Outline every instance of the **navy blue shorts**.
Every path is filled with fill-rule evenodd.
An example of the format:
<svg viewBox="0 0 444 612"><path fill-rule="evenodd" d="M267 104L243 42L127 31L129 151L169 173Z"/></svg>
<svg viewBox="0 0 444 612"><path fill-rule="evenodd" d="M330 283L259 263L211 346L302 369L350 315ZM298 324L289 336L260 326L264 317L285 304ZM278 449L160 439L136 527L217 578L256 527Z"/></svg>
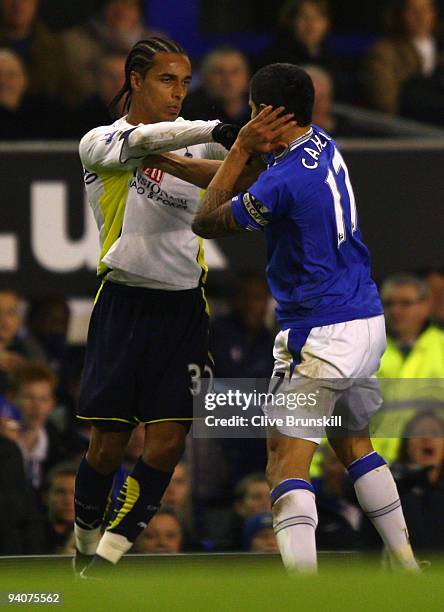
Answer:
<svg viewBox="0 0 444 612"><path fill-rule="evenodd" d="M206 312L206 305L201 288L183 291L168 291L131 287L106 281L94 307L89 327L84 368L79 399L78 418L88 420L95 426L112 431L122 431L131 429L139 423L151 423L163 421L179 421L187 425L191 424L193 413L193 378L203 373L208 357L208 316Z"/></svg>

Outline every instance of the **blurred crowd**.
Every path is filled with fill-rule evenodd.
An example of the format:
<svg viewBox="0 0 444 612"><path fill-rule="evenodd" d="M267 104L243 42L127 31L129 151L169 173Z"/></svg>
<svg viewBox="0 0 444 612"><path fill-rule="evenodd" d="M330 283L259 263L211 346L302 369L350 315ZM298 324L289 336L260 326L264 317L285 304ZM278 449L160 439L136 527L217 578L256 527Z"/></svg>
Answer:
<svg viewBox="0 0 444 612"><path fill-rule="evenodd" d="M16 292L0 288L0 554L57 554L73 552L74 482L77 466L88 445L89 427L75 420L84 349L67 343L70 307L64 296L49 296L25 302ZM396 0L387 3L384 27L369 46L353 56L340 54L334 47L334 29L327 0L290 0L283 4L270 46L251 58L233 46L216 47L196 62L196 83L184 104L182 116L191 119L217 119L242 125L249 120L248 83L252 71L269 62L291 62L304 66L313 78L316 92L314 122L337 137L366 137L379 136L335 111L335 101L444 126L444 58L437 7L433 0ZM106 0L88 23L58 33L52 32L39 16L39 0L0 0L0 140L80 138L90 128L113 121L107 107L122 84L126 54L136 41L153 33L146 23L139 0ZM177 467L160 509L136 543L133 552L234 551L276 552L265 469L265 443L263 439L190 440L184 459ZM375 446L393 466L414 548L444 551L444 409L438 401L420 412L409 408L395 412L400 436L375 440ZM430 269L388 278L380 285L389 337L379 376L388 379L444 379L444 269ZM250 275L240 278L225 313L212 319L211 336L216 378L269 378L273 364L272 350L275 332L270 297L264 279ZM380 546L371 524L362 515L344 469L326 445L320 445L312 476L316 488L319 519L317 534L319 549L364 549ZM115 493L142 452L145 431L141 425L134 432L115 482ZM402 384L391 400L405 400Z"/></svg>
<svg viewBox="0 0 444 612"><path fill-rule="evenodd" d="M201 58L193 58L195 66L194 84L183 108L183 117L191 119L215 119L242 125L249 119L248 84L250 75L265 63L289 62L304 66L313 78L317 95L313 121L337 137L368 137L385 135L368 128L335 111L334 102L340 101L385 113L389 117L399 116L444 126L444 52L440 35L441 25L435 0L387 0L381 31L375 32L374 41L355 49L338 49L328 0L288 0L281 8L269 47L250 57L233 46L219 46ZM110 116L108 105L123 83L126 54L136 41L154 33L147 24L139 0L104 0L99 10L87 23L59 32L52 32L39 15L39 0L0 0L0 139L77 139L94 126L108 124L117 117Z"/></svg>
<svg viewBox="0 0 444 612"><path fill-rule="evenodd" d="M73 552L74 480L77 466L87 447L90 433L89 426L74 419L82 368L83 346L71 346L66 339L71 310L66 300L58 295L24 302L13 290L1 289L0 302L0 554L56 554ZM162 501L162 506L135 545L134 552L233 551L277 552L272 525L269 490L265 475L265 439L200 439L191 437L183 461L178 465ZM405 402L394 414L400 437L374 438L374 445L393 466L412 541L417 550L444 550L444 408L442 390L420 409L411 408L412 386L399 384L389 400ZM432 269L385 278L380 288L386 316L388 344L379 372L380 379L433 380L444 379L444 270ZM272 350L275 333L270 295L263 278L245 274L233 287L229 303L211 321L211 343L216 378L269 379L273 364ZM379 541L370 523L363 517L344 469L327 445L320 445L311 477L317 492L319 523L317 534L319 548L336 550L378 548ZM145 432L143 424L134 430L124 461L115 477L114 496L142 452Z"/></svg>

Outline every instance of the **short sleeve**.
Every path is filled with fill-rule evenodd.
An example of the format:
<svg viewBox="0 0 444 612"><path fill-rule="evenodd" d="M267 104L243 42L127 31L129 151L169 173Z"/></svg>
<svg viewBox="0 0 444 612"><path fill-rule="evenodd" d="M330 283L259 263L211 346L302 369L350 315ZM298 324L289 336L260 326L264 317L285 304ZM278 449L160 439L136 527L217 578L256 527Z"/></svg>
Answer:
<svg viewBox="0 0 444 612"><path fill-rule="evenodd" d="M250 231L261 230L281 214L281 198L279 184L266 170L251 187L245 192L239 194L232 199L232 212L238 224L245 229Z"/></svg>

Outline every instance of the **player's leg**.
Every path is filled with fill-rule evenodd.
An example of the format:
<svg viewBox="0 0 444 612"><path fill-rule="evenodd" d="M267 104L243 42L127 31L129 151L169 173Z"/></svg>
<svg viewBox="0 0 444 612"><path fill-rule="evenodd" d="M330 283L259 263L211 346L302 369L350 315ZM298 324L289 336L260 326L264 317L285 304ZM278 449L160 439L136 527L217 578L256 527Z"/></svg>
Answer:
<svg viewBox="0 0 444 612"><path fill-rule="evenodd" d="M77 473L75 485L75 523L74 528L77 551L83 555L91 556L95 554L100 535L102 524L112 487L115 473L122 461L125 449L132 431L104 431L93 426L88 452L82 460Z"/></svg>
<svg viewBox="0 0 444 612"><path fill-rule="evenodd" d="M134 542L160 507L160 501L169 483L175 467L183 455L188 426L177 422L166 421L159 423L154 423L147 426L144 452L136 464L132 472L127 478L119 494L117 503L113 509L109 524L98 545L97 554L101 558L114 564L131 548Z"/></svg>
<svg viewBox="0 0 444 612"><path fill-rule="evenodd" d="M282 559L287 569L310 572L315 571L317 566L316 553L315 530L317 526L317 513L315 499L315 493L309 479L309 470L312 458L317 446L316 442L280 435L269 437L267 444L268 459L267 470L267 477L271 490L273 525Z"/></svg>
<svg viewBox="0 0 444 612"><path fill-rule="evenodd" d="M394 563L408 569L414 570L418 569L409 540L408 532L395 482L386 461L373 449L371 441L366 432L360 432L361 435L342 437L329 436L329 442L340 460L347 469L354 486L357 498L362 509L376 528L389 552L391 558Z"/></svg>

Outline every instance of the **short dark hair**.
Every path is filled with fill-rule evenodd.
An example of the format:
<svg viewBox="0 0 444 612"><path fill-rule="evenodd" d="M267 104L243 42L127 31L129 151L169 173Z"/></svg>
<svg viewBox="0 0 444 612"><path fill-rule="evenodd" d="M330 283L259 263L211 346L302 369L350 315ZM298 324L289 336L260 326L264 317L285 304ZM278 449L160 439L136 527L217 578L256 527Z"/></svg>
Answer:
<svg viewBox="0 0 444 612"><path fill-rule="evenodd" d="M307 126L311 123L315 95L312 79L303 69L295 65L287 63L278 63L265 66L256 72L251 81L250 86L251 99L258 107L263 104L275 107L284 106L287 113L294 113L294 118L299 126Z"/></svg>
<svg viewBox="0 0 444 612"><path fill-rule="evenodd" d="M71 461L65 461L55 465L48 473L45 479L45 486L48 491L54 483L57 477L67 475L76 477L78 469L78 463Z"/></svg>

